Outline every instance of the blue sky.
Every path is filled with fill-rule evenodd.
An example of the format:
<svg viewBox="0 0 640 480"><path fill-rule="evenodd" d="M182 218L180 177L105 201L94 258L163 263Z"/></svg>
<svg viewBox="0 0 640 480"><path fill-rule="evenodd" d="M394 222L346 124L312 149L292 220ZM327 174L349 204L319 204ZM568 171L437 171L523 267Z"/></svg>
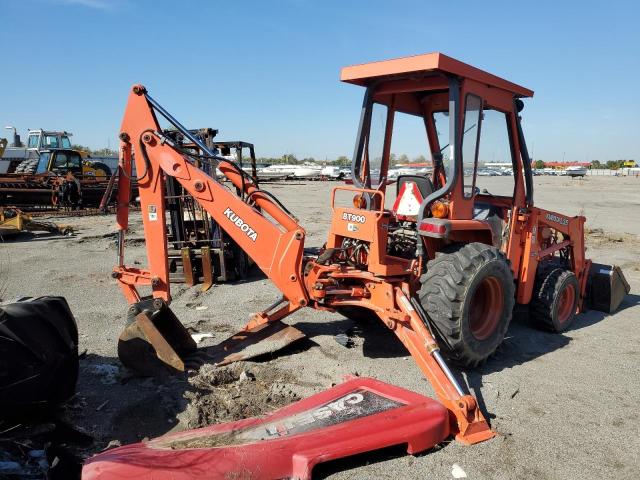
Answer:
<svg viewBox="0 0 640 480"><path fill-rule="evenodd" d="M546 160L640 159L640 96L633 88L640 85L640 8L637 2L542 1L534 2L483 2L284 0L264 1L0 0L0 33L2 60L0 71L0 123L15 126L24 134L27 128L67 129L75 134L73 141L93 147L114 146L130 85L143 82L153 96L188 127L219 127L221 139L241 139L255 143L258 156L274 156L289 152L301 157L331 158L352 153L363 89L338 82L341 66L437 50L535 90L523 113L525 133L534 157ZM418 144L407 139L407 154L420 153Z"/></svg>

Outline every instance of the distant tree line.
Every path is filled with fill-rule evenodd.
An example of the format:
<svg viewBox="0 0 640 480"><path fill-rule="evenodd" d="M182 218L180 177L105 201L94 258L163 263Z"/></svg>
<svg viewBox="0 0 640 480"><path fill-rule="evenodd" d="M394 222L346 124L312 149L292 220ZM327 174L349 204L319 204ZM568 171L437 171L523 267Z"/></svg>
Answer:
<svg viewBox="0 0 640 480"><path fill-rule="evenodd" d="M592 160L590 163L590 169L604 169L617 170L627 166L637 165L634 159L620 159L618 160L610 160L603 163L598 160ZM533 167L536 169L542 169L546 168L546 163L542 160L535 160L533 163Z"/></svg>
<svg viewBox="0 0 640 480"><path fill-rule="evenodd" d="M94 150L89 147L77 144L74 144L70 146L73 149L87 152L93 156L118 156L118 151L109 148L105 148Z"/></svg>
<svg viewBox="0 0 640 480"><path fill-rule="evenodd" d="M636 165L635 160L631 159L620 159L618 160L612 160L602 163L598 160L593 160L591 163L591 169L606 169L617 170L624 167L632 164Z"/></svg>

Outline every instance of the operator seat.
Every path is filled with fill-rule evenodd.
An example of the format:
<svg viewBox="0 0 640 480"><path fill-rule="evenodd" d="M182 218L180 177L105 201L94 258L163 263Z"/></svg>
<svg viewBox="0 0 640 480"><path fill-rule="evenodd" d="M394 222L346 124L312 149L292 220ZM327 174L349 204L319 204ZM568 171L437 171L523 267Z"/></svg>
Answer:
<svg viewBox="0 0 640 480"><path fill-rule="evenodd" d="M430 178L424 175L406 174L408 175L400 175L397 177L396 190L396 195L400 192L402 185L408 181L415 183L421 193L423 200L436 190Z"/></svg>
<svg viewBox="0 0 640 480"><path fill-rule="evenodd" d="M428 177L421 175L401 175L397 177L396 188L396 198L392 209L397 218L401 220L417 217L422 203L434 190L434 185Z"/></svg>

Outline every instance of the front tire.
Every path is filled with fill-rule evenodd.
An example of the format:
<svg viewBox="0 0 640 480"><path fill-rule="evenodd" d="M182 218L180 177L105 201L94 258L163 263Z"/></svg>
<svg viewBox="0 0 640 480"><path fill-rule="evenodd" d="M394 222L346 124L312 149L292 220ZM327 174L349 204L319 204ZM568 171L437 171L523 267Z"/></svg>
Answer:
<svg viewBox="0 0 640 480"><path fill-rule="evenodd" d="M568 329L574 320L580 291L578 282L573 272L553 265L546 266L540 265L536 274L536 280L534 288L534 295L530 304L531 316L536 325L544 329L559 333Z"/></svg>
<svg viewBox="0 0 640 480"><path fill-rule="evenodd" d="M421 278L422 285L419 294L419 299L440 339L440 346L443 353L450 361L462 366L476 366L488 358L496 349L503 340L510 322L515 301L513 276L508 259L500 250L492 246L480 243L469 243L449 252L437 254L435 259L428 262L427 271Z"/></svg>

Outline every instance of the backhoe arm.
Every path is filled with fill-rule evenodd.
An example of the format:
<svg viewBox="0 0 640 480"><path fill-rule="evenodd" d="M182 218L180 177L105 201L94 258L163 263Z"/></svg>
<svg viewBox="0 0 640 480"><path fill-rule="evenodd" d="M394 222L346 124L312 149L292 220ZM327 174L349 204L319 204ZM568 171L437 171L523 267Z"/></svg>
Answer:
<svg viewBox="0 0 640 480"><path fill-rule="evenodd" d="M308 299L301 277L305 230L287 212L266 193L260 190L232 164L220 163L219 169L242 194L237 194L197 167L162 134L151 99L143 86L135 85L130 94L120 132L121 154L118 194L119 259L114 274L129 302L134 303L141 300L135 285L150 285L153 297L170 302L169 274L165 198L165 176L173 176L277 286L289 302L292 310L307 305ZM123 251L124 233L128 226L128 204L131 187L132 159L135 163L148 259L148 271L125 266Z"/></svg>

